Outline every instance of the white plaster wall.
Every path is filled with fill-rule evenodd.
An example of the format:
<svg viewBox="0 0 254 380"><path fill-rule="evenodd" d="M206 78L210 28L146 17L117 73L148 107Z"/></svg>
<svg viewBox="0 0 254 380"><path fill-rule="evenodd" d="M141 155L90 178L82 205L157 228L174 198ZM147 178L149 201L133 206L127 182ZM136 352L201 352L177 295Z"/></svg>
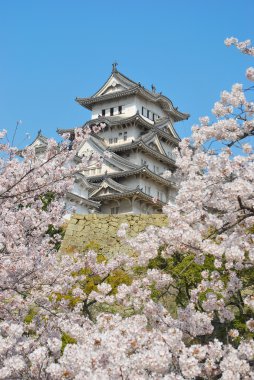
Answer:
<svg viewBox="0 0 254 380"><path fill-rule="evenodd" d="M167 115L163 109L157 104L144 99L145 98L143 98L136 96L136 99L135 99L137 110L139 110L139 112L142 116L142 107L144 107L148 109L150 111L160 116L160 117L164 117L167 116ZM144 118L149 121L151 120L145 117Z"/></svg>
<svg viewBox="0 0 254 380"><path fill-rule="evenodd" d="M122 98L118 99L108 100L103 103L97 104L93 106L91 119L99 118L97 117L102 114L102 109L108 109L114 107L123 106L122 113L123 117L128 117L133 115L137 113L138 110L142 116L142 106L161 117L165 117L167 115L160 105L147 100L142 97L138 96L128 96L130 97ZM151 121L151 120L145 117L146 121ZM106 113L106 117L111 115L108 113ZM114 115L118 115L118 110Z"/></svg>
<svg viewBox="0 0 254 380"><path fill-rule="evenodd" d="M95 170L94 175L102 174L106 172L110 173L112 172L119 171L119 169L117 166L106 161L104 161L100 167L99 163L96 159L95 160L90 162L90 164L84 172L84 175L88 176L91 175L91 171ZM101 154L100 152L96 150L90 145L89 140L80 148L79 152L79 156L80 156L84 155L89 157L93 151L94 152Z"/></svg>
<svg viewBox="0 0 254 380"><path fill-rule="evenodd" d="M174 150L176 146L172 146L172 144L164 142L165 141L160 141L163 148L167 156L171 158L174 158L173 152L173 148Z"/></svg>
<svg viewBox="0 0 254 380"><path fill-rule="evenodd" d="M74 182L74 184L71 192L77 195L82 197L83 198L88 199L88 189L83 185L85 184L81 183Z"/></svg>
<svg viewBox="0 0 254 380"><path fill-rule="evenodd" d="M101 166L102 167L98 167L94 165L89 166L84 172L84 175L87 176L99 175L107 173L111 173L121 171L118 168L108 163L104 162L103 162Z"/></svg>
<svg viewBox="0 0 254 380"><path fill-rule="evenodd" d="M166 203L167 199L167 191L166 187L153 181L152 179L148 178L141 178L140 183L140 187L144 190L142 191L153 197L157 198L158 196L158 191L162 193L162 198L159 199ZM150 194L148 194L148 187L150 187Z"/></svg>
<svg viewBox="0 0 254 380"><path fill-rule="evenodd" d="M133 213L131 202L126 199L127 200L121 200L117 201L111 200L113 201L106 203L108 204L103 204L101 208L101 212L104 214L111 214L111 209L117 207L119 207L119 213Z"/></svg>
<svg viewBox="0 0 254 380"><path fill-rule="evenodd" d="M132 211L133 209L133 214L139 214L143 213L142 211L141 202L138 200L137 200L133 202L133 206Z"/></svg>
<svg viewBox="0 0 254 380"><path fill-rule="evenodd" d="M84 214L88 214L89 212L89 210L87 206L85 205L81 205L74 201L69 201L71 200L67 199L65 201L65 207L68 213L69 212L71 214L75 213Z"/></svg>
<svg viewBox="0 0 254 380"><path fill-rule="evenodd" d="M90 139L89 139L79 148L78 153L78 154L81 158L84 154L85 157L89 157L93 152L95 152L99 154L101 153L100 148L94 148Z"/></svg>
<svg viewBox="0 0 254 380"><path fill-rule="evenodd" d="M146 164L149 169L157 174L163 173L166 170L168 170L168 165L165 164L160 162L158 159L151 156L145 153L141 152L132 152L134 153L130 153L129 157L124 157L129 160L129 161L141 166L144 165L141 163L145 161L148 163ZM154 167L155 165L155 169Z"/></svg>
<svg viewBox="0 0 254 380"><path fill-rule="evenodd" d="M160 213L157 208L152 205L145 202L141 200L136 200L135 202L134 200L133 208L134 212L132 213L139 214L153 214Z"/></svg>
<svg viewBox="0 0 254 380"><path fill-rule="evenodd" d="M137 186L140 185L140 179L138 175L137 178L133 175L134 176L128 177L124 177L116 180L119 182L119 183L124 185L130 188L131 189L136 189Z"/></svg>
<svg viewBox="0 0 254 380"><path fill-rule="evenodd" d="M102 206L101 211L104 214L111 214L111 208L114 207L119 207L119 213L134 214L141 214L143 213L148 214L152 214L159 213L158 209L157 209L151 205L150 205L143 201L136 199L135 201L123 200L119 200L119 202L113 201L110 203L106 204Z"/></svg>
<svg viewBox="0 0 254 380"><path fill-rule="evenodd" d="M126 128L115 126L117 127L111 127L106 129L101 132L100 133L100 137L104 138L109 146L118 145L131 142L132 140L136 140L140 135L140 128L139 128L135 126L126 127ZM110 137L111 139L117 138L117 143L114 142L110 143L109 142ZM124 132L127 132L127 140L124 140Z"/></svg>
<svg viewBox="0 0 254 380"><path fill-rule="evenodd" d="M93 106L91 119L99 118L97 117L102 114L102 109L108 109L114 107L122 106L122 116L124 117L128 117L134 115L137 111L137 107L135 99L135 96L131 96L129 97L111 100L108 100L103 103L97 104ZM111 115L106 113L106 117ZM113 115L118 115L118 110L117 113Z"/></svg>
<svg viewBox="0 0 254 380"><path fill-rule="evenodd" d="M149 178L143 178L139 177L137 178L133 177L127 177L119 179L119 183L129 187L129 188L134 189L139 185L139 188L145 193L146 193L151 196L157 198L158 196L158 191L162 192L162 196L161 200L166 203L168 199L168 191L166 187L161 184L159 184L151 179ZM149 194L148 187L150 187L150 194Z"/></svg>

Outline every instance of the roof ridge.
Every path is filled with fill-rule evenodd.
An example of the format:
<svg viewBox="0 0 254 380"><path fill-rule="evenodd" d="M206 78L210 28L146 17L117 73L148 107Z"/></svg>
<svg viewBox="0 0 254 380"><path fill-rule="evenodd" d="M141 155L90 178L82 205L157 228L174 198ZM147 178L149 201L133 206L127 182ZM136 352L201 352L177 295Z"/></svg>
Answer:
<svg viewBox="0 0 254 380"><path fill-rule="evenodd" d="M132 190L132 189L125 185L121 184L117 182L113 179L109 177L107 177L103 180L102 184L105 181L112 185L112 186L116 186L114 187L124 190Z"/></svg>
<svg viewBox="0 0 254 380"><path fill-rule="evenodd" d="M136 85L139 85L140 83L141 82L137 82L131 79L121 72L117 70L116 70L115 74L118 75L118 74L129 81ZM114 72L113 75L114 77Z"/></svg>

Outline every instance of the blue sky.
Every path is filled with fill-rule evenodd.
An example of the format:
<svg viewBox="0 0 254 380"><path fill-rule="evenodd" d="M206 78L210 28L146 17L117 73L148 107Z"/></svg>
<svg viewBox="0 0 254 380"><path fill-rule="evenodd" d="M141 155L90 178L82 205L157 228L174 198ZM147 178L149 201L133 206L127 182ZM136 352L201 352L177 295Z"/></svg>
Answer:
<svg viewBox="0 0 254 380"><path fill-rule="evenodd" d="M30 133L32 140L40 128L46 136L56 137L56 128L71 128L83 124L90 116L90 112L78 105L74 100L76 96L83 97L90 96L105 82L111 71L111 64L115 59L119 64L118 69L132 79L149 88L153 82L158 90L169 97L180 110L191 114L189 121L176 124L176 128L181 137L189 135L193 124L197 122L199 116L209 114L213 104L218 98L221 90L230 88L233 83L238 82L245 83L244 70L253 64L252 59L242 55L234 48L226 48L223 42L226 37L235 36L241 40L251 38L254 42L254 31L253 27L254 5L253 0L241 0L241 4L236 0L130 0L126 1L116 0L0 0L0 39L1 49L0 72L0 129L5 128L12 134L17 120L21 119L22 123L17 134L16 144L20 146L25 144L25 133Z"/></svg>

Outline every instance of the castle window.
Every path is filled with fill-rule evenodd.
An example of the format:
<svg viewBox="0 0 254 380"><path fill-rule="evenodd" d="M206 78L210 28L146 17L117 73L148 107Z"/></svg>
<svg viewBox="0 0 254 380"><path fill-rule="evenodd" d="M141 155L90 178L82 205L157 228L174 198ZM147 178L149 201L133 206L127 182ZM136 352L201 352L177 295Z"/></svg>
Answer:
<svg viewBox="0 0 254 380"><path fill-rule="evenodd" d="M118 142L118 138L116 138L118 137L114 138L114 143L117 143Z"/></svg>
<svg viewBox="0 0 254 380"><path fill-rule="evenodd" d="M91 169L90 173L91 171L91 175L95 175L95 169Z"/></svg>
<svg viewBox="0 0 254 380"><path fill-rule="evenodd" d="M119 106L118 109L118 113L121 114L122 114L122 106Z"/></svg>
<svg viewBox="0 0 254 380"><path fill-rule="evenodd" d="M115 207L111 208L111 214L118 214L119 212L119 207Z"/></svg>
<svg viewBox="0 0 254 380"><path fill-rule="evenodd" d="M113 139L111 138L109 138L109 144L112 144L113 143Z"/></svg>
<svg viewBox="0 0 254 380"><path fill-rule="evenodd" d="M127 139L127 131L125 131L124 134L124 141L128 140Z"/></svg>
<svg viewBox="0 0 254 380"><path fill-rule="evenodd" d="M152 110L149 110L142 106L142 115L151 120L154 121L160 118L159 117L159 116L151 111Z"/></svg>
<svg viewBox="0 0 254 380"><path fill-rule="evenodd" d="M161 200L162 202L163 198L163 192L159 191L157 191L157 199Z"/></svg>
<svg viewBox="0 0 254 380"><path fill-rule="evenodd" d="M110 116L113 116L114 114L114 108L110 108Z"/></svg>
<svg viewBox="0 0 254 380"><path fill-rule="evenodd" d="M105 109L102 109L102 116L105 116Z"/></svg>

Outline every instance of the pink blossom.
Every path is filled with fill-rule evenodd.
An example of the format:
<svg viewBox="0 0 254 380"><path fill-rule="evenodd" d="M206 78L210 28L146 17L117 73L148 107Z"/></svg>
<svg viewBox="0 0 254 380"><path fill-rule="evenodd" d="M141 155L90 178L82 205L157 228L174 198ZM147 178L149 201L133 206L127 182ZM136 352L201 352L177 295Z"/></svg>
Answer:
<svg viewBox="0 0 254 380"><path fill-rule="evenodd" d="M246 324L247 328L252 332L254 332L254 320L252 319L251 319L247 321Z"/></svg>
<svg viewBox="0 0 254 380"><path fill-rule="evenodd" d="M4 130L0 131L0 139L2 139L6 136L7 130L3 129Z"/></svg>
<svg viewBox="0 0 254 380"><path fill-rule="evenodd" d="M249 67L246 71L246 75L247 79L251 80L249 81L254 81L254 69L253 67Z"/></svg>
<svg viewBox="0 0 254 380"><path fill-rule="evenodd" d="M238 43L238 39L237 39L233 37L229 37L231 38L226 38L224 42L227 47L231 46L233 43L234 45Z"/></svg>

